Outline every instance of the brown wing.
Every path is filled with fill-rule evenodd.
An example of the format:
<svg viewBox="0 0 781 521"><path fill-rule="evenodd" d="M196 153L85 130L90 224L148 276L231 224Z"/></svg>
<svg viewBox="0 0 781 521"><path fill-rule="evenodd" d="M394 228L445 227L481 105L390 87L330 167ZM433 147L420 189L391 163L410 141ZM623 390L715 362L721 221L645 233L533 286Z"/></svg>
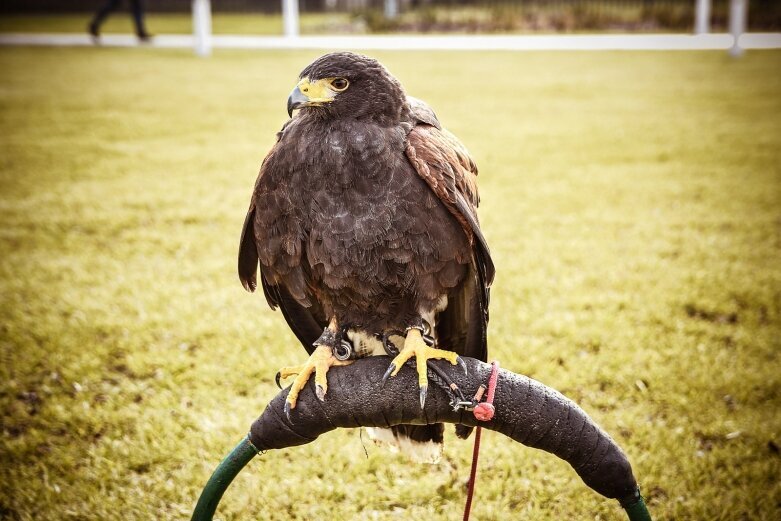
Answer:
<svg viewBox="0 0 781 521"><path fill-rule="evenodd" d="M493 281L495 271L487 244L479 226L476 209L479 203L479 199L476 182L477 167L464 146L449 131L423 123L415 126L408 135L408 144L405 152L418 173L461 225L481 262L485 285L490 286Z"/></svg>
<svg viewBox="0 0 781 521"><path fill-rule="evenodd" d="M272 309L280 308L289 326L306 350L311 354L314 348L312 344L318 338L326 324L324 313L317 303L313 303L311 307L305 307L299 304L284 285L271 285L264 275L262 265L260 271L261 283L266 300ZM247 291L254 292L257 287L257 275L259 264L259 257L254 229L256 209L255 193L253 197L242 230L238 259L238 273L243 286ZM276 149L276 144L266 157L260 170L256 187L264 173L268 158L272 156ZM278 135L278 140L285 128Z"/></svg>
<svg viewBox="0 0 781 521"><path fill-rule="evenodd" d="M406 154L417 172L460 224L473 249L473 270L458 290L449 296L448 307L438 317L437 332L438 340L443 346L466 355L487 360L486 335L490 289L495 274L495 270L486 241L480 229L476 211L479 201L476 182L477 168L464 146L449 132L440 128L432 110L416 99L411 105L417 123L409 133Z"/></svg>

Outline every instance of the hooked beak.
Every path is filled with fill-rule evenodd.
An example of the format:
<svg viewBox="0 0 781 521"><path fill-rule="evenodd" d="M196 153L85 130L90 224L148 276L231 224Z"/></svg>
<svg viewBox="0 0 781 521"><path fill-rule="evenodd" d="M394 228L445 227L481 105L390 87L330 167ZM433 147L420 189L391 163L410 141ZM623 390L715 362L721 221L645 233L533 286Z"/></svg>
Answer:
<svg viewBox="0 0 781 521"><path fill-rule="evenodd" d="M333 101L337 93L330 86L329 79L310 80L304 76L298 83L291 93L287 101L287 108L289 116L292 117L292 111L296 109L311 106L322 106Z"/></svg>
<svg viewBox="0 0 781 521"><path fill-rule="evenodd" d="M293 90L288 98L287 103L287 110L289 117L292 117L293 110L306 106L309 102L309 98L302 93L299 86L296 86Z"/></svg>

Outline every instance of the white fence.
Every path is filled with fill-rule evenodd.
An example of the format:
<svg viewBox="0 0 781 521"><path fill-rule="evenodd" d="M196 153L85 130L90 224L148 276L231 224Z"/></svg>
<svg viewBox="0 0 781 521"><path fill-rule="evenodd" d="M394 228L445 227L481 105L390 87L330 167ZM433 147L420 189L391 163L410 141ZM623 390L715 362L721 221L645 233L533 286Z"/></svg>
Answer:
<svg viewBox="0 0 781 521"><path fill-rule="evenodd" d="M741 36L745 34L748 0L730 0L730 34L705 37L710 31L711 0L696 0L695 24L694 31L698 38L690 38L683 35L615 35L593 36L490 36L477 38L460 36L437 37L388 37L372 36L370 41L365 37L309 37L301 40L299 26L299 0L282 0L284 39L269 37L264 39L270 48L345 47L357 47L367 49L431 49L450 48L455 49L560 50L595 49L618 50L640 49L649 50L722 49L727 48L733 56L741 56L745 45ZM211 51L211 19L210 0L193 0L194 38L196 54L207 57ZM233 40L225 36L221 44L238 46L243 41L248 46L260 46L264 41L246 37L242 40ZM391 18L398 16L398 0L384 0L384 15ZM760 38L760 44L765 48L774 46L777 39L771 36Z"/></svg>
<svg viewBox="0 0 781 521"><path fill-rule="evenodd" d="M209 56L213 48L278 49L342 49L377 50L727 50L734 56L742 55L744 49L758 49L781 48L781 33L745 33L749 0L730 0L729 33L710 34L711 0L695 0L696 12L693 34L594 34L572 35L458 35L436 36L385 35L367 36L300 36L298 0L282 0L284 24L284 36L211 35L211 0L192 0L193 35L158 35L149 45L157 47L191 47L200 56ZM80 46L93 45L93 41L85 34L0 34L0 45L62 45ZM107 46L136 46L138 41L129 35L102 35L100 44ZM393 17L398 13L398 0L386 0L386 14Z"/></svg>

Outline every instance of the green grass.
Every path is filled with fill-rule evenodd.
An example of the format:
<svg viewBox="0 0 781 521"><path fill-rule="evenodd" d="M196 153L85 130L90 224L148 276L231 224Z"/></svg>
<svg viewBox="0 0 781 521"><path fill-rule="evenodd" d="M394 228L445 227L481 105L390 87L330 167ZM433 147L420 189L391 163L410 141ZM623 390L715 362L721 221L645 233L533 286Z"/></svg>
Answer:
<svg viewBox="0 0 781 521"><path fill-rule="evenodd" d="M443 122L468 145L481 168L482 221L498 270L491 308L490 355L507 368L533 376L578 401L625 449L657 520L778 520L781 495L779 344L781 317L781 52L751 52L738 61L717 53L376 53L413 94L431 102ZM278 367L305 358L279 313L270 312L261 296L244 293L235 274L237 241L258 166L286 117L284 103L298 73L316 52L217 52L211 60L198 59L185 52L148 49L0 49L0 410L0 518L29 520L106 519L186 519L215 464L237 442L276 391L272 378ZM358 430L333 432L306 446L268 453L252 462L225 495L219 519L456 519L461 515L471 447L447 431L444 463L438 466L414 466L367 442L365 456ZM623 519L619 506L588 489L567 464L490 432L484 438L474 519Z"/></svg>

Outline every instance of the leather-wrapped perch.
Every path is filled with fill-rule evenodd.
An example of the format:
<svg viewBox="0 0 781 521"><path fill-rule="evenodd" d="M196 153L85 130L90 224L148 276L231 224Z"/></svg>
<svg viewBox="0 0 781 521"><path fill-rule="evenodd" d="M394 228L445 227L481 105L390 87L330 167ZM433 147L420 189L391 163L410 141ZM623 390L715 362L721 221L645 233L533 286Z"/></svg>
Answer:
<svg viewBox="0 0 781 521"><path fill-rule="evenodd" d="M446 390L430 384L425 408L421 409L417 391L417 373L407 366L383 385L382 377L389 363L389 357L375 356L359 360L349 366L332 368L328 374L328 393L323 403L316 398L312 379L299 396L297 406L288 418L283 410L288 389L283 390L270 402L261 416L253 423L249 434L219 466L202 493L192 519L197 521L210 520L225 489L233 478L254 455L260 452L310 443L322 434L337 428L384 427L400 424L424 424L441 422L477 426L499 432L520 443L552 453L568 462L588 486L604 496L619 500L632 520L650 520L627 457L614 441L573 402L557 391L525 376L500 369L494 402L496 412L492 420L480 423L470 411L453 411ZM465 396L472 396L480 384L487 384L492 365L464 357L468 370L466 376L459 367L435 361L462 390Z"/></svg>

